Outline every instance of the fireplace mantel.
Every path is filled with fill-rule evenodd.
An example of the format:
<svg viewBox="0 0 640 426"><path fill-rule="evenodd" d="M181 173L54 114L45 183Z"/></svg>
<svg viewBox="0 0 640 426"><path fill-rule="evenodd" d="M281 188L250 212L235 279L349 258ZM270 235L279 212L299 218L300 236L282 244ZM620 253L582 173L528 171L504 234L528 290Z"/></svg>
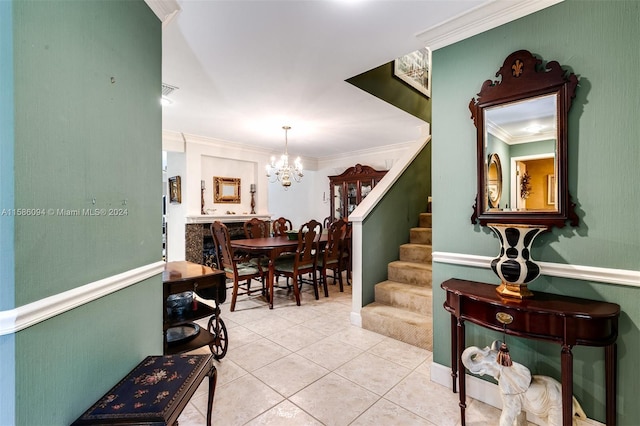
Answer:
<svg viewBox="0 0 640 426"><path fill-rule="evenodd" d="M239 222L244 222L253 218L258 218L264 220L271 220L271 214L255 215L226 214L224 215L202 215L186 216L186 224L211 223L216 221L220 221L224 223Z"/></svg>

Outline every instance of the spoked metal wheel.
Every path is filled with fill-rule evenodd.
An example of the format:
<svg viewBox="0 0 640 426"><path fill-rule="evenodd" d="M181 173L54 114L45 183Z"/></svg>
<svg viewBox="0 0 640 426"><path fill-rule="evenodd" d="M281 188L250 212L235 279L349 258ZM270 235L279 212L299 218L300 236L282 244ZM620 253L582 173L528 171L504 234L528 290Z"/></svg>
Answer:
<svg viewBox="0 0 640 426"><path fill-rule="evenodd" d="M208 330L213 336L213 341L209 345L211 351L215 359L218 360L222 359L226 354L228 346L228 336L226 327L222 319L218 315L214 315L209 319L208 326Z"/></svg>

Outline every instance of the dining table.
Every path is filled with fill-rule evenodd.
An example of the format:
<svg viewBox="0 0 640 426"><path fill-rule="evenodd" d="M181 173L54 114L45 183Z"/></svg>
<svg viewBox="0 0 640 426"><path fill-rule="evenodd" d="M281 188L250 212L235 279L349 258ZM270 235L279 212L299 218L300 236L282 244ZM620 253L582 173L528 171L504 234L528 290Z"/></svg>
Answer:
<svg viewBox="0 0 640 426"><path fill-rule="evenodd" d="M286 235L281 236L275 236L259 238L237 239L231 241L231 245L234 249L254 254L263 255L268 258L268 283L269 291L268 300L270 309L273 309L274 290L275 280L275 261L281 254L289 252L295 252L298 245L298 239L291 239ZM327 235L324 231L320 237L320 244L327 242Z"/></svg>

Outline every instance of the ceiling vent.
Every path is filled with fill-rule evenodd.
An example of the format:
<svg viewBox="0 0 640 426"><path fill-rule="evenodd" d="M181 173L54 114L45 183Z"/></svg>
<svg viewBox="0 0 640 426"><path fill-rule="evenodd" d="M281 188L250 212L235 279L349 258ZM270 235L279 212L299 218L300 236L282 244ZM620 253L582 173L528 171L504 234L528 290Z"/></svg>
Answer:
<svg viewBox="0 0 640 426"><path fill-rule="evenodd" d="M178 87L169 85L165 83L162 83L162 96L167 96L171 94L174 90L179 89Z"/></svg>

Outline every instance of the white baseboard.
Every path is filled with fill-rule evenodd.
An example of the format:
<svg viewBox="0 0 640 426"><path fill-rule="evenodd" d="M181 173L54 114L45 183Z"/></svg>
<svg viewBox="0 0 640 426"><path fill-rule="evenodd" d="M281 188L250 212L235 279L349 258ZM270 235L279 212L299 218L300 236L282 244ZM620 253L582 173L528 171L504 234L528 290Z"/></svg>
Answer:
<svg viewBox="0 0 640 426"><path fill-rule="evenodd" d="M494 407L498 409L502 409L502 403L497 385L468 374L466 376L466 396ZM452 386L451 368L434 362L431 365L431 381L446 387L451 390ZM577 421L579 426L605 426L604 424L591 419ZM540 425L546 425L543 421L538 418L527 413L527 420L532 423Z"/></svg>

